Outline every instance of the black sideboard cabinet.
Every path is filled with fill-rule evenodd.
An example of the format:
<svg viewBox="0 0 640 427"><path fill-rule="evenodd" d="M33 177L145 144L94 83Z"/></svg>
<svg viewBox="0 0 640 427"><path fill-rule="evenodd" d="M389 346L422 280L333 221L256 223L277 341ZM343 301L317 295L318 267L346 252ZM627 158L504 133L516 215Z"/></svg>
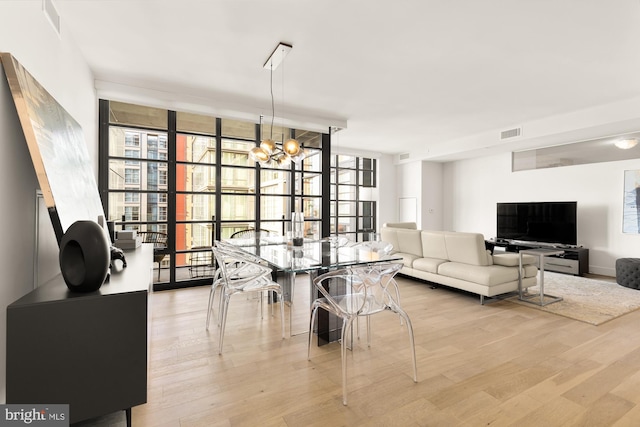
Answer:
<svg viewBox="0 0 640 427"><path fill-rule="evenodd" d="M131 407L146 403L147 393L148 353L148 293L152 283L152 262L153 248L149 244L125 253L128 267L112 270L110 280L97 291L89 293L71 293L60 275L7 306L6 402L20 404L70 404L70 422L74 423L121 410L126 410L127 424L131 425Z"/></svg>

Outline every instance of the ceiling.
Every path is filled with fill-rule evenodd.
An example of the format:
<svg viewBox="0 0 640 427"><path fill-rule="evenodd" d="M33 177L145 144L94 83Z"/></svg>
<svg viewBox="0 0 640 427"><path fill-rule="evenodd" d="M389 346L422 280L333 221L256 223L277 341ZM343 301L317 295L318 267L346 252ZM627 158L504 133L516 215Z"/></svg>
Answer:
<svg viewBox="0 0 640 427"><path fill-rule="evenodd" d="M506 129L533 121L640 97L640 2L636 0L482 0L378 0L374 1L336 0L53 0L61 19L61 37L73 36L98 81L106 85L153 90L180 104L182 97L206 105L224 105L234 109L271 116L270 72L262 66L279 41L294 47L272 77L276 117L316 118L318 122L346 128L335 134L338 147L389 153L429 152L429 147L452 147L461 139L478 134ZM499 149L510 150L509 144L501 144Z"/></svg>

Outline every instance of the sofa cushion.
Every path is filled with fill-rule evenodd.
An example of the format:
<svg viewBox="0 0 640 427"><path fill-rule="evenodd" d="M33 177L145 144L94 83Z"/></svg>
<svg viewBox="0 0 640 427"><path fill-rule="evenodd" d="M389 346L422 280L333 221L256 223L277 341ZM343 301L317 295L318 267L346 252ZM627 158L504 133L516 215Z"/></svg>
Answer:
<svg viewBox="0 0 640 427"><path fill-rule="evenodd" d="M425 258L448 259L447 249L444 238L444 232L436 231L421 231L422 256Z"/></svg>
<svg viewBox="0 0 640 427"><path fill-rule="evenodd" d="M444 235L448 259L454 262L463 263L479 266L487 266L488 264L483 234L478 233L456 232L446 232Z"/></svg>
<svg viewBox="0 0 640 427"><path fill-rule="evenodd" d="M417 258L413 263L413 267L414 269L432 273L437 274L438 272L438 266L449 261L444 259L430 258Z"/></svg>
<svg viewBox="0 0 640 427"><path fill-rule="evenodd" d="M417 257L422 257L422 245L420 236L421 232L418 230L400 229L396 230L397 241L397 245L398 246L394 245L398 252L415 255Z"/></svg>
<svg viewBox="0 0 640 427"><path fill-rule="evenodd" d="M415 260L420 259L420 257L416 255L399 252L395 252L393 256L401 256L402 258L402 264L407 267L412 268L414 268L414 264Z"/></svg>
<svg viewBox="0 0 640 427"><path fill-rule="evenodd" d="M401 228L383 227L381 231L381 240L390 243L393 247L392 253L400 252L413 254L417 256L422 256L422 246L420 238L420 230Z"/></svg>
<svg viewBox="0 0 640 427"><path fill-rule="evenodd" d="M464 263L452 262L442 263L438 268L438 274L449 277L476 283L487 286L492 286L518 280L518 269L511 268L497 265L485 266L472 265Z"/></svg>
<svg viewBox="0 0 640 427"><path fill-rule="evenodd" d="M493 263L497 265L508 266L519 266L519 254L515 253L494 253L493 258ZM523 265L528 264L536 264L536 260L535 256L523 254L522 259Z"/></svg>
<svg viewBox="0 0 640 427"><path fill-rule="evenodd" d="M528 278L537 276L538 271L538 267L534 264L526 264L528 265L523 265L523 277ZM524 262L524 257L523 259L523 264Z"/></svg>
<svg viewBox="0 0 640 427"><path fill-rule="evenodd" d="M390 243L393 247L391 253L395 253L399 251L399 247L397 235L397 229L383 227L381 230L381 240Z"/></svg>

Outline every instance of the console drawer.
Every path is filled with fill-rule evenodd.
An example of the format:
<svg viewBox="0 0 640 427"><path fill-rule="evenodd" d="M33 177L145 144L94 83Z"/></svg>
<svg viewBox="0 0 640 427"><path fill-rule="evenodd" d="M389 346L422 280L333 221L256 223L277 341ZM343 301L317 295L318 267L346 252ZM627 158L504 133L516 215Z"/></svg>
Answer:
<svg viewBox="0 0 640 427"><path fill-rule="evenodd" d="M579 271L580 264L578 260L574 260L565 258L555 257L546 257L544 263L545 267L545 271L552 271L571 274L575 275L579 275L580 269ZM538 263L536 258L536 260L536 266Z"/></svg>

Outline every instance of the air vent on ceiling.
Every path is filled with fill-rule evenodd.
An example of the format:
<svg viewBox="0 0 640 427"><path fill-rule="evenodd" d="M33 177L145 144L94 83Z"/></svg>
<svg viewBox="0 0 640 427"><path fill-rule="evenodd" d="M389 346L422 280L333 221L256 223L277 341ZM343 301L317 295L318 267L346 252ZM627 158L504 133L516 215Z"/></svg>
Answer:
<svg viewBox="0 0 640 427"><path fill-rule="evenodd" d="M52 1L53 0L43 0L42 7L43 7L43 11L54 28L57 34L60 35L60 17Z"/></svg>
<svg viewBox="0 0 640 427"><path fill-rule="evenodd" d="M517 127L512 129L501 131L500 135L500 139L503 140L517 137L521 135L522 133L522 129L521 127Z"/></svg>
<svg viewBox="0 0 640 427"><path fill-rule="evenodd" d="M399 160L405 160L410 158L410 153L401 153L399 156Z"/></svg>

